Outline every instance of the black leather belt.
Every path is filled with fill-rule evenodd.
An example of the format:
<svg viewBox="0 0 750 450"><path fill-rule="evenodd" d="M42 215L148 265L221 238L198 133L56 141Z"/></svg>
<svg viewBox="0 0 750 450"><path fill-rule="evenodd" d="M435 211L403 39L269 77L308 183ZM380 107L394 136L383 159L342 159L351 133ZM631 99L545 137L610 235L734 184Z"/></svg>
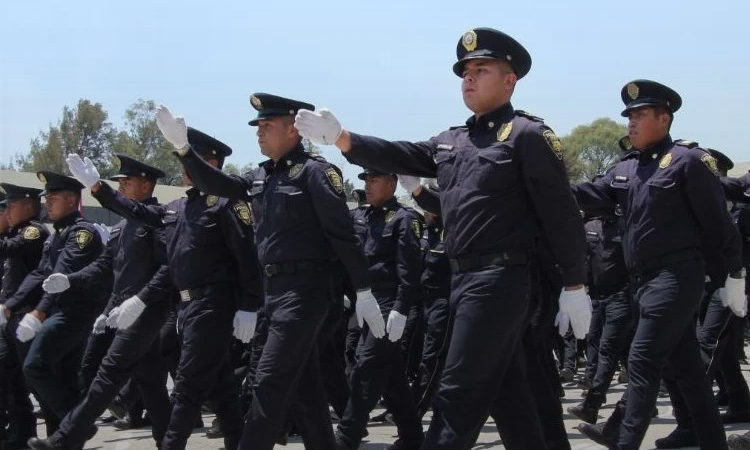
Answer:
<svg viewBox="0 0 750 450"><path fill-rule="evenodd" d="M478 269L490 266L501 266L524 265L528 264L529 260L528 253L520 251L507 251L500 253L493 254L473 255L465 258L455 259L450 259L450 263L451 271L455 273Z"/></svg>
<svg viewBox="0 0 750 450"><path fill-rule="evenodd" d="M188 302L198 298L204 297L209 290L215 285L213 284L209 284L190 289L187 289L179 291L181 302Z"/></svg>
<svg viewBox="0 0 750 450"><path fill-rule="evenodd" d="M281 274L293 274L306 271L321 271L328 267L329 262L322 260L303 260L301 261L296 261L272 264L268 264L263 267L263 273L268 277L270 277Z"/></svg>
<svg viewBox="0 0 750 450"><path fill-rule="evenodd" d="M670 264L689 260L702 258L702 254L698 249L692 248L680 250L658 257L647 260L637 260L632 263L632 271L637 274L641 274L660 269Z"/></svg>

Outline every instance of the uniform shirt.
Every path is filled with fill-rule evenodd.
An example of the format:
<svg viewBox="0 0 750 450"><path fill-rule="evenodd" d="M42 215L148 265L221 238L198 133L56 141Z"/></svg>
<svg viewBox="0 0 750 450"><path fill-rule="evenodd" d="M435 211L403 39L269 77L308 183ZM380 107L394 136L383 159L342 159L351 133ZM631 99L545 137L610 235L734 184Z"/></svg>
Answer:
<svg viewBox="0 0 750 450"><path fill-rule="evenodd" d="M600 298L614 294L620 291L628 284L629 276L625 263L622 243L623 221L618 216L595 218L584 223L586 231L586 237L588 246L589 264L589 294Z"/></svg>
<svg viewBox="0 0 750 450"><path fill-rule="evenodd" d="M743 265L750 273L750 204L746 203L735 203L732 208L732 214L733 220L738 229L742 239L743 259ZM746 277L746 293L750 294L750 277Z"/></svg>
<svg viewBox="0 0 750 450"><path fill-rule="evenodd" d="M150 226L136 220L124 219L112 227L105 249L96 261L82 270L67 276L71 286L86 288L103 276L113 274L113 285L112 294L103 314L108 315L113 308L132 296L136 295L146 304L167 299L167 295L172 287L166 257L166 247L163 229ZM157 205L158 203L154 197L143 202L148 205Z"/></svg>
<svg viewBox="0 0 750 450"><path fill-rule="evenodd" d="M43 280L53 273L70 274L78 271L90 264L100 255L104 246L95 227L81 216L78 211L52 224L55 232L45 240L43 253L37 268L27 276L13 295L6 301L6 305L12 312L27 306L33 306L33 293L40 287ZM111 275L102 279L91 289L72 288L60 293L44 293L35 308L49 315L57 309L73 309L78 316L101 312L102 304L111 289Z"/></svg>
<svg viewBox="0 0 750 450"><path fill-rule="evenodd" d="M252 221L248 205L243 201L234 201L204 194L195 187L188 190L185 197L177 199L166 205L147 204L126 198L103 182L100 188L94 195L103 206L122 216L165 231L166 253L171 280L180 291L193 289L207 285L222 282L238 285L237 299L239 310L256 311L260 304L261 281L257 258L253 243Z"/></svg>
<svg viewBox="0 0 750 450"><path fill-rule="evenodd" d="M706 151L694 145L673 141L668 134L664 139L652 147L641 152L632 152L597 181L581 183L573 188L582 210L593 213L604 210L614 211L617 204L621 205L626 221L623 243L627 267L636 272L645 265L652 264L660 258L684 250L710 248L717 249L727 262L729 268L740 268L740 251L731 243L737 241L736 231L730 224L723 192L715 170L715 163Z"/></svg>
<svg viewBox="0 0 750 450"><path fill-rule="evenodd" d="M361 243L368 261L371 287L375 291L397 289L395 298L376 296L382 309L392 309L404 315L408 315L409 308L418 301L421 294L420 284L421 262L420 240L422 227L420 221L415 212L400 205L394 196L380 207L362 206L351 212L354 223L354 228Z"/></svg>
<svg viewBox="0 0 750 450"><path fill-rule="evenodd" d="M42 223L35 221L27 221L13 228L6 237L0 240L0 258L4 258L4 270L0 295L0 303L4 303L18 289L25 277L37 267L41 258L45 242L49 236L48 230ZM40 284L35 290L29 294L30 303L37 304L43 292Z"/></svg>
<svg viewBox="0 0 750 450"><path fill-rule="evenodd" d="M250 201L254 215L255 239L261 265L307 260L340 261L347 269L355 291L369 287L367 272L367 261L356 237L345 199L343 183L339 169L322 158L308 154L300 144L276 163L271 160L261 163L258 168L241 176L228 175L210 166L192 150L180 159L195 185L206 192L225 197Z"/></svg>
<svg viewBox="0 0 750 450"><path fill-rule="evenodd" d="M730 200L738 202L750 202L750 171L748 173L739 178L727 177L721 177L721 182L727 198Z"/></svg>
<svg viewBox="0 0 750 450"><path fill-rule="evenodd" d="M571 194L565 168L562 161L562 149L559 141L541 119L513 109L509 103L479 118L471 117L464 126L453 128L422 142L394 142L351 133L352 149L345 155L350 162L388 173L399 173L427 177L436 177L441 190L440 201L446 234L445 248L449 258L462 258L483 254L494 254L516 250L523 252L532 252L537 235L541 232L547 239L561 270L566 285L577 285L585 282L585 236L579 211Z"/></svg>

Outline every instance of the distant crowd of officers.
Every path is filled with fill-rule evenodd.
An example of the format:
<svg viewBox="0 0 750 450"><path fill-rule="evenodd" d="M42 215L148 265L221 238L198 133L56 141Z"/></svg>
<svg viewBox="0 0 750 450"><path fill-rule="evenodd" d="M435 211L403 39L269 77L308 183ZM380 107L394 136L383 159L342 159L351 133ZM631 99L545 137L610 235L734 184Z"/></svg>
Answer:
<svg viewBox="0 0 750 450"><path fill-rule="evenodd" d="M670 137L669 130L683 99L672 89L651 80L633 80L620 90L628 125L621 160L591 181L570 185L563 162L564 147L543 120L510 105L516 82L530 71L531 55L512 37L491 28L474 28L460 36L454 72L462 79L462 96L472 115L465 123L421 142L388 141L347 131L332 112L300 101L263 93L251 95L259 146L268 160L241 177L220 170L232 149L159 106L155 120L183 167L186 196L162 205L152 194L162 171L121 153L116 189L103 182L91 161L72 153L66 159L72 177L47 171L37 172L42 188L1 183L4 209L0 223L0 258L4 260L0 310L0 435L4 449L78 450L97 433L96 421L109 409L121 429L150 424L155 445L160 450L183 450L206 409L217 415L207 436L222 439L225 450L270 449L298 433L309 450L356 450L368 435L368 421L391 421L399 434L388 450L470 450L487 419L492 416L505 448L512 450L571 450L560 399L565 382L583 386L586 398L567 412L581 419L580 433L610 449L640 449L660 392L669 394L678 427L656 442L657 448L750 449L750 436L726 436L723 424L750 422L750 392L739 367L744 355L750 249L750 173L736 179L725 176L734 164L723 153ZM348 210L340 168L304 150L302 139L339 148L349 162L363 167L358 207ZM109 229L84 219L79 208L83 189L123 219ZM628 385L610 417L600 422L599 413L616 373ZM419 207L404 207L394 196L400 181ZM47 432L40 439L31 395L37 400ZM43 198L51 231L39 221ZM378 403L386 412L371 418Z"/></svg>

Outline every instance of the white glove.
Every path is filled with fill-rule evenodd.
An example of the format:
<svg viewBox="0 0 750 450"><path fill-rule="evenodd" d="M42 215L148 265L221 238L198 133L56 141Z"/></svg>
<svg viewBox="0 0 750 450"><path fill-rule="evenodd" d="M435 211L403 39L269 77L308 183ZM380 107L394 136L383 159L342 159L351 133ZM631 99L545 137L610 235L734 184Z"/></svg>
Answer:
<svg viewBox="0 0 750 450"><path fill-rule="evenodd" d="M719 296L724 307L729 307L733 313L739 317L745 317L747 313L747 298L745 294L745 278L737 278L727 277L725 284L719 291Z"/></svg>
<svg viewBox="0 0 750 450"><path fill-rule="evenodd" d="M67 156L66 161L72 175L87 188L91 188L101 179L98 171L92 162L87 156L83 161L78 154L72 153Z"/></svg>
<svg viewBox="0 0 750 450"><path fill-rule="evenodd" d="M555 323L559 328L559 332L561 336L565 335L571 325L576 339L583 339L589 331L592 314L592 308L590 299L584 288L573 290L563 290L560 295L559 300L559 311Z"/></svg>
<svg viewBox="0 0 750 450"><path fill-rule="evenodd" d="M117 328L117 324L120 313L121 308L122 307L118 306L112 309L109 314L106 320L106 327L111 328Z"/></svg>
<svg viewBox="0 0 750 450"><path fill-rule="evenodd" d="M407 317L404 315L394 310L392 310L389 315L386 327L386 331L391 342L395 342L399 340L402 336L405 328Z"/></svg>
<svg viewBox="0 0 750 450"><path fill-rule="evenodd" d="M102 243L106 245L108 241L110 234L110 233L105 224L101 223L102 224L93 223L93 225L97 230L99 234Z"/></svg>
<svg viewBox="0 0 750 450"><path fill-rule="evenodd" d="M323 108L318 112L302 109L299 110L295 118L295 127L299 132L300 136L309 140L316 144L333 145L342 133L342 127L339 121L333 113L328 108Z"/></svg>
<svg viewBox="0 0 750 450"><path fill-rule="evenodd" d="M34 316L29 313L24 315L17 328L16 333L17 339L22 342L26 342L30 340L41 330L42 326L42 322Z"/></svg>
<svg viewBox="0 0 750 450"><path fill-rule="evenodd" d="M157 126L167 141L168 141L177 149L179 154L183 155L187 152L188 140L187 127L184 118L180 116L176 117L162 104L157 108L156 115L156 122Z"/></svg>
<svg viewBox="0 0 750 450"><path fill-rule="evenodd" d="M233 336L245 344L249 343L253 336L255 331L257 320L257 312L250 312L242 310L237 310L234 316L233 323L234 329Z"/></svg>
<svg viewBox="0 0 750 450"><path fill-rule="evenodd" d="M126 300L120 305L119 316L116 323L118 329L126 329L132 325L142 313L146 306L146 304L137 296L132 296Z"/></svg>
<svg viewBox="0 0 750 450"><path fill-rule="evenodd" d="M373 336L379 339L383 337L385 333L385 326L381 311L377 302L372 294L370 288L365 291L357 292L356 309L356 313L359 326L362 327L364 322L366 321Z"/></svg>
<svg viewBox="0 0 750 450"><path fill-rule="evenodd" d="M42 287L45 292L53 294L62 292L70 288L70 284L67 275L59 273L53 273L44 280L42 284Z"/></svg>
<svg viewBox="0 0 750 450"><path fill-rule="evenodd" d="M349 298L345 295L343 297L343 304L345 309L350 309L351 307L351 302Z"/></svg>
<svg viewBox="0 0 750 450"><path fill-rule="evenodd" d="M398 175L398 179L401 186L411 195L420 185L420 178L418 177L407 175Z"/></svg>
<svg viewBox="0 0 750 450"><path fill-rule="evenodd" d="M7 319L5 313L5 308L4 304L0 304L0 327L5 325L7 323Z"/></svg>
<svg viewBox="0 0 750 450"><path fill-rule="evenodd" d="M92 330L92 334L103 334L105 331L106 326L107 316L103 314L100 314L96 319L93 326Z"/></svg>

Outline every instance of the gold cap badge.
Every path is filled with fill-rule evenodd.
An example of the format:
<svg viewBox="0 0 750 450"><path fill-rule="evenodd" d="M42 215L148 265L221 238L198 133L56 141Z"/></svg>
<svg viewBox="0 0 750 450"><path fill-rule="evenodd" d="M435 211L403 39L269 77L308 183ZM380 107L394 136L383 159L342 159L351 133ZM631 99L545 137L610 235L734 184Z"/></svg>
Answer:
<svg viewBox="0 0 750 450"><path fill-rule="evenodd" d="M627 92L631 99L635 100L638 97L639 93L639 87L634 83L629 83L627 87Z"/></svg>
<svg viewBox="0 0 750 450"><path fill-rule="evenodd" d="M462 44L466 51L470 52L475 50L477 46L477 33L473 30L468 30L462 37Z"/></svg>
<svg viewBox="0 0 750 450"><path fill-rule="evenodd" d="M259 98L254 95L253 94L250 98L250 102L253 107L258 110L262 109L263 106L262 103Z"/></svg>

